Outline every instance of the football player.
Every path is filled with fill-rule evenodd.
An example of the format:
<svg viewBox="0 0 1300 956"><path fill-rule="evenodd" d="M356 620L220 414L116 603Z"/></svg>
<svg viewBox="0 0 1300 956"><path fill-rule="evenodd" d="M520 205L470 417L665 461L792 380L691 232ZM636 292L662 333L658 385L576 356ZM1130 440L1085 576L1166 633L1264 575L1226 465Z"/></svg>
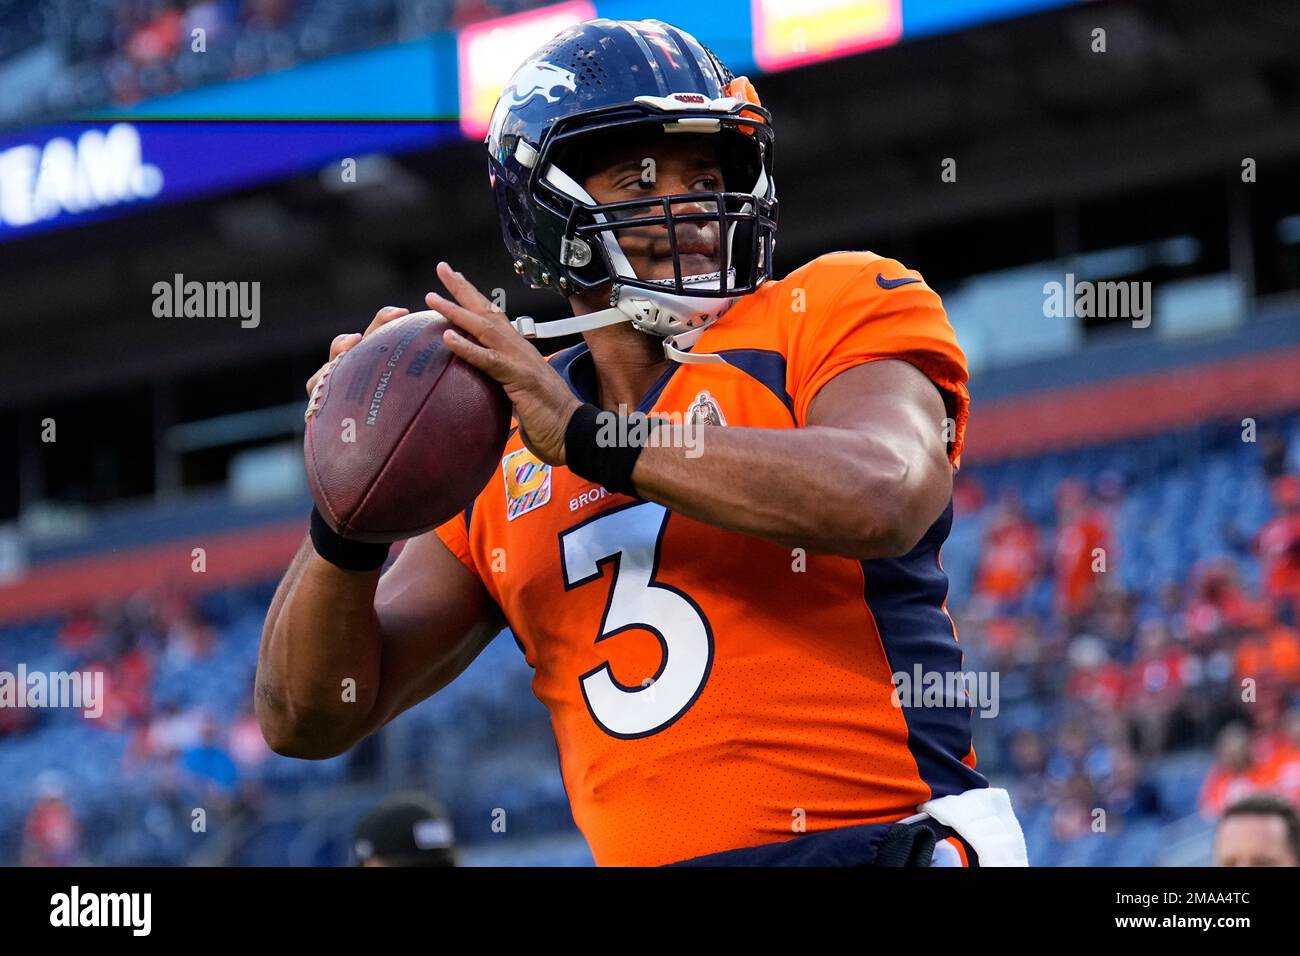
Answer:
<svg viewBox="0 0 1300 956"><path fill-rule="evenodd" d="M897 694L894 675L951 685L962 666L938 553L950 529L952 479L961 451L969 404L965 361L938 297L915 271L869 252L827 253L777 281L771 275L776 222L772 120L753 89L691 36L663 22L597 20L565 30L521 65L497 103L486 140L490 179L505 243L522 278L565 297L574 315L547 323L505 314L447 262L437 267L446 292L426 299L459 329L446 332L446 347L505 386L517 419L497 475L463 514L408 543L381 577L389 548L342 539L314 514L311 532L278 590L266 623L259 667L257 713L275 750L304 758L334 756L449 682L506 626L535 672L533 690L550 711L571 809L599 864L1023 864L1024 842L1006 796L975 771L969 700L962 692ZM583 341L545 360L529 339L576 333ZM358 703L339 704L342 678L357 680ZM331 360L363 337L355 333L334 339ZM368 332L407 313L391 307L377 314Z"/></svg>

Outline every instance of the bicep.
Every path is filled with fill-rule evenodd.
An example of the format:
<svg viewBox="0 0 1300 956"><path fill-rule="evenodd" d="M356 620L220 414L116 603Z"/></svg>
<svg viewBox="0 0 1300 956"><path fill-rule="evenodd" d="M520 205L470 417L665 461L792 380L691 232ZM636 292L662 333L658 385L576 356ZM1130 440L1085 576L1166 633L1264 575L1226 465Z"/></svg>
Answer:
<svg viewBox="0 0 1300 956"><path fill-rule="evenodd" d="M381 576L374 601L383 641L379 695L374 710L376 728L397 715L442 688L463 671L502 628L499 610L479 579L456 558L435 532L431 531L408 541L392 566Z"/></svg>
<svg viewBox="0 0 1300 956"><path fill-rule="evenodd" d="M922 533L942 512L952 494L952 468L947 454L951 423L943 394L923 372L903 360L876 360L846 369L823 386L809 405L808 425L842 428L862 434L864 443L883 444L907 471L905 508L911 524L919 526Z"/></svg>

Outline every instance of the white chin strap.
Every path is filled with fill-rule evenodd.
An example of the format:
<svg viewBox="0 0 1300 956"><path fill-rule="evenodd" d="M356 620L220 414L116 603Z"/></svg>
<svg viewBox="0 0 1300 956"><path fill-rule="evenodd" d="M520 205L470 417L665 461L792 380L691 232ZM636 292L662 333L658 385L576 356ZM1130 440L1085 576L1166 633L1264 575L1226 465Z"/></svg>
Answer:
<svg viewBox="0 0 1300 956"><path fill-rule="evenodd" d="M721 355L694 355L688 351L708 327L718 321L733 299L691 299L677 295L646 293L646 289L630 289L626 286L619 286L619 302L612 308L542 323L524 314L511 323L523 338L556 338L627 322L646 333L659 334L651 330L667 324L680 325L684 321L699 323L663 339L663 353L671 360L685 364L723 364ZM709 304L717 309L711 313L700 313L694 303ZM677 303L692 303L685 311L690 315L682 316L676 309ZM672 303L662 302L662 299L674 299ZM676 314L664 316L669 311Z"/></svg>
<svg viewBox="0 0 1300 956"><path fill-rule="evenodd" d="M663 346L666 357L681 364L726 364L725 359L714 353L702 353L698 354L683 350L683 348L691 348L706 329L718 320L714 319L707 323L682 333L666 337L663 341Z"/></svg>

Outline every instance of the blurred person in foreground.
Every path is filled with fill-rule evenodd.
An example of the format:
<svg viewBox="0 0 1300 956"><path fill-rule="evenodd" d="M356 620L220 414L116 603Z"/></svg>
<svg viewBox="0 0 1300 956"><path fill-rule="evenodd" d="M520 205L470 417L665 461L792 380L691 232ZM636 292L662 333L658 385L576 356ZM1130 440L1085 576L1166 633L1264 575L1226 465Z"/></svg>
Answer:
<svg viewBox="0 0 1300 956"><path fill-rule="evenodd" d="M453 867L457 865L453 828L444 808L435 801L420 794L400 794L390 798L360 820L354 832L353 843L356 865L364 867Z"/></svg>
<svg viewBox="0 0 1300 956"><path fill-rule="evenodd" d="M1283 799L1271 794L1259 793L1238 801L1226 809L1216 828L1213 844L1213 864L1218 867L1300 867L1300 817L1295 809Z"/></svg>

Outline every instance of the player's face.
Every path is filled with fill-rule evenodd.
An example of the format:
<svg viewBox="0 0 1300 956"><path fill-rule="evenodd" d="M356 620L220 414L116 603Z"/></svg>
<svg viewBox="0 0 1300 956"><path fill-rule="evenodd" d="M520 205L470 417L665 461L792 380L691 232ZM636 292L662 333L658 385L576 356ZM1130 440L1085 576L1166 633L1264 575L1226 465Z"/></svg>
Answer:
<svg viewBox="0 0 1300 956"><path fill-rule="evenodd" d="M582 184L597 202L604 203L642 199L647 201L667 195L725 190L715 148L705 136L685 136L628 143L607 148L596 171ZM670 240L667 225L653 225L616 231L617 240L638 278L646 279L673 279L674 272ZM675 230L682 276L707 274L720 269L720 230L717 221L677 223ZM673 204L673 214L692 212L716 212L716 203L707 201ZM628 216L662 215L661 208L650 205L632 210Z"/></svg>
<svg viewBox="0 0 1300 956"><path fill-rule="evenodd" d="M1284 821L1278 815L1244 814L1230 817L1222 821L1214 838L1214 865L1221 867L1294 867L1300 865L1290 850Z"/></svg>

